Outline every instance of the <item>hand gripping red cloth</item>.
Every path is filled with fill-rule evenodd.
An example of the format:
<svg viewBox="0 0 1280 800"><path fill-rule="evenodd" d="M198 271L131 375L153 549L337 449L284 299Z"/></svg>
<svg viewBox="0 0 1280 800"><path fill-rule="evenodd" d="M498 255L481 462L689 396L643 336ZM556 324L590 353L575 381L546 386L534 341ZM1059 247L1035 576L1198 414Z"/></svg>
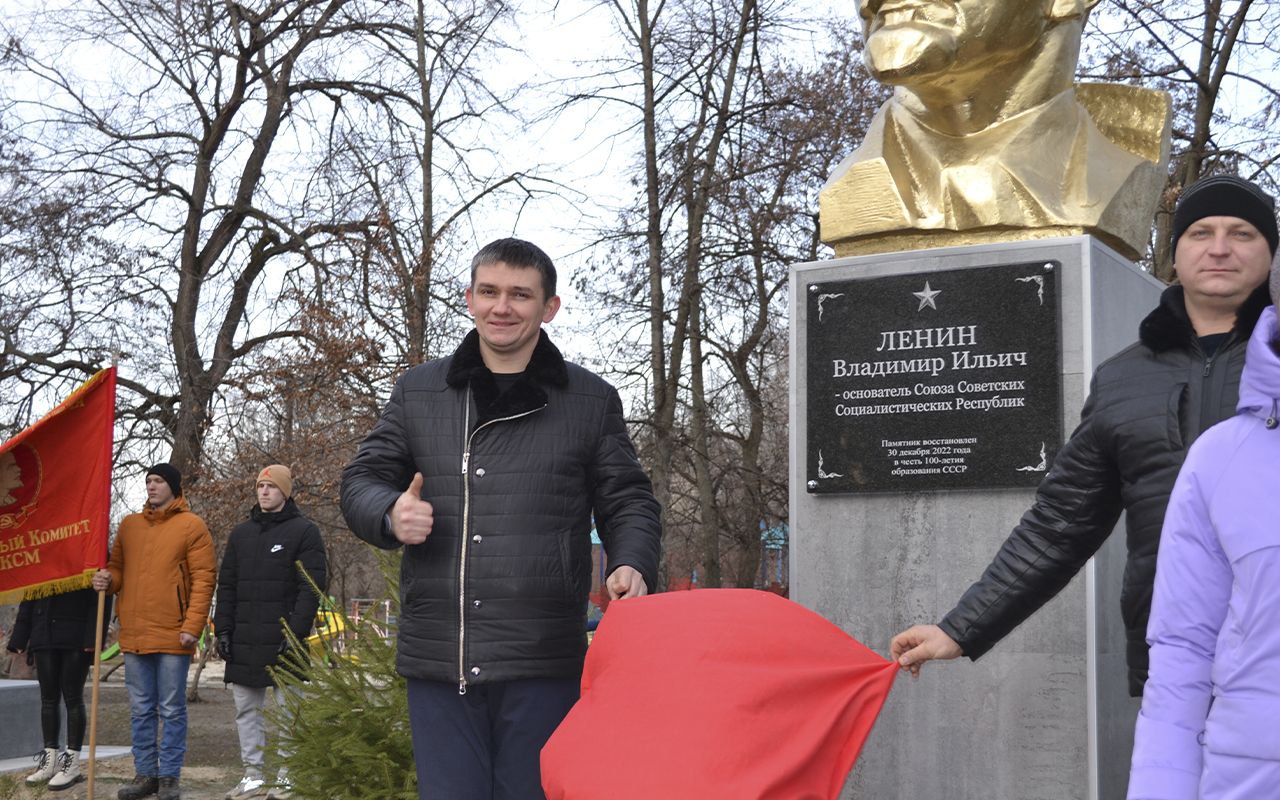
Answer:
<svg viewBox="0 0 1280 800"><path fill-rule="evenodd" d="M703 590L668 593L611 603L588 652L582 682L582 696L541 752L542 782L548 800L816 800L837 798L899 670L895 664L882 658L815 613L771 593L749 590Z"/></svg>

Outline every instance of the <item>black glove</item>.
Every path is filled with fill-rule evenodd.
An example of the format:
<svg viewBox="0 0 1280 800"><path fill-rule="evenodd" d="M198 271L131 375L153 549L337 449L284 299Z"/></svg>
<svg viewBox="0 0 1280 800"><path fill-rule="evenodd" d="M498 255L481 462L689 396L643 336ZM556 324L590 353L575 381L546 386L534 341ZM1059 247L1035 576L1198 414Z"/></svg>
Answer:
<svg viewBox="0 0 1280 800"><path fill-rule="evenodd" d="M277 661L292 650L289 640L286 638L282 637L277 649Z"/></svg>
<svg viewBox="0 0 1280 800"><path fill-rule="evenodd" d="M224 662L231 662L232 658L232 641L230 633L219 633L217 636L217 650L218 654Z"/></svg>

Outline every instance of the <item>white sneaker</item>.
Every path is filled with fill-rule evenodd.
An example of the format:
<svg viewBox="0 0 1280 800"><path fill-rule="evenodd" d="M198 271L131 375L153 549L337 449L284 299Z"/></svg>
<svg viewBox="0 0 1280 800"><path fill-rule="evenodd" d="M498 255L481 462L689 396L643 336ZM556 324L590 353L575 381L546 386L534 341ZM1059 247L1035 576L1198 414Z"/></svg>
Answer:
<svg viewBox="0 0 1280 800"><path fill-rule="evenodd" d="M275 783L268 793L267 800L289 800L293 797L292 792L292 787L286 771L282 770L278 774Z"/></svg>
<svg viewBox="0 0 1280 800"><path fill-rule="evenodd" d="M225 794L226 800L238 800L258 796L266 784L262 778L246 775L239 783Z"/></svg>
<svg viewBox="0 0 1280 800"><path fill-rule="evenodd" d="M34 756L37 766L36 771L26 777L25 781L29 786L48 782L57 771L57 750L50 748L45 748Z"/></svg>
<svg viewBox="0 0 1280 800"><path fill-rule="evenodd" d="M48 788L55 791L67 788L78 782L81 778L79 752L67 750L59 754L56 759L57 767L57 772L49 781Z"/></svg>

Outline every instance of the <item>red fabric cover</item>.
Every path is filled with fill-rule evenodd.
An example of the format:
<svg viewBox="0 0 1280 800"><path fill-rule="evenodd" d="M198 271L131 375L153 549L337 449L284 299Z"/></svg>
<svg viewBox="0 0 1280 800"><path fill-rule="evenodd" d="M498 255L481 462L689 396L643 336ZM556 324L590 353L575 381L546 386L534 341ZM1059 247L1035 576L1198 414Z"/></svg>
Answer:
<svg viewBox="0 0 1280 800"><path fill-rule="evenodd" d="M542 781L548 800L680 800L684 798L723 798L735 800L801 800L837 798L898 672L897 666L872 652L825 619L795 603L764 591L726 589L668 593L612 603L597 632L586 659L581 698L541 752Z"/></svg>

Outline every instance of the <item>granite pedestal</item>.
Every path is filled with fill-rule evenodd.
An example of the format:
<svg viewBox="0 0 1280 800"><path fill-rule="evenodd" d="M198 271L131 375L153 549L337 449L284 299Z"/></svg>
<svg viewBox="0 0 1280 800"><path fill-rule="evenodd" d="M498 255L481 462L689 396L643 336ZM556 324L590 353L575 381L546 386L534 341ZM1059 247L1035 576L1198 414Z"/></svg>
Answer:
<svg viewBox="0 0 1280 800"><path fill-rule="evenodd" d="M40 718L40 696L38 683L33 680L6 680L0 680L0 720L5 721L0 727L0 759L15 757L29 757L43 748ZM65 710L63 725L65 729Z"/></svg>

